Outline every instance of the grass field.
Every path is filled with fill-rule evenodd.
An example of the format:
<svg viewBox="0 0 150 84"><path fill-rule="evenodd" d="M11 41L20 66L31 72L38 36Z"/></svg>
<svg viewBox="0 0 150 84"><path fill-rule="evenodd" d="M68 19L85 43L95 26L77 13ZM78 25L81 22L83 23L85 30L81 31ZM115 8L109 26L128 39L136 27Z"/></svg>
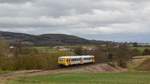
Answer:
<svg viewBox="0 0 150 84"><path fill-rule="evenodd" d="M150 49L150 47L132 47L132 49L137 49L142 52L145 50L143 49Z"/></svg>
<svg viewBox="0 0 150 84"><path fill-rule="evenodd" d="M121 73L68 73L54 74L41 76L27 77L18 78L9 82L8 84L150 84L150 72L125 72Z"/></svg>
<svg viewBox="0 0 150 84"><path fill-rule="evenodd" d="M51 47L32 47L40 51L41 52L46 53L44 52L49 53L64 53L72 55L74 55L74 52L72 51L60 51Z"/></svg>
<svg viewBox="0 0 150 84"><path fill-rule="evenodd" d="M57 53L59 51L50 47L34 47L34 48L39 50L39 51L52 53Z"/></svg>

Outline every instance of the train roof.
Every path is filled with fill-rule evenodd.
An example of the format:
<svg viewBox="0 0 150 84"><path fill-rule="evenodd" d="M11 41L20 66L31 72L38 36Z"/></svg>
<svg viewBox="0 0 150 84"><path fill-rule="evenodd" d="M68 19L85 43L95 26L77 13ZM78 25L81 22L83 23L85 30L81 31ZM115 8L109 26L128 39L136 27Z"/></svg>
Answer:
<svg viewBox="0 0 150 84"><path fill-rule="evenodd" d="M83 58L94 57L93 55L82 55L80 56L62 56L58 58Z"/></svg>

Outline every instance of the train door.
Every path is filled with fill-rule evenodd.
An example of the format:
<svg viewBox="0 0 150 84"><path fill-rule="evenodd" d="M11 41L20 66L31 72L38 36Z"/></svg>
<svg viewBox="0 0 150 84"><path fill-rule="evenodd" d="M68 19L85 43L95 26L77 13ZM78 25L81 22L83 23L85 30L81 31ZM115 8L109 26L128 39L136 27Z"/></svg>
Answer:
<svg viewBox="0 0 150 84"><path fill-rule="evenodd" d="M83 64L84 64L84 61L82 57L80 59L80 63Z"/></svg>
<svg viewBox="0 0 150 84"><path fill-rule="evenodd" d="M70 59L66 59L67 63L67 65L70 65L71 64Z"/></svg>
<svg viewBox="0 0 150 84"><path fill-rule="evenodd" d="M65 66L68 66L68 59L65 59Z"/></svg>

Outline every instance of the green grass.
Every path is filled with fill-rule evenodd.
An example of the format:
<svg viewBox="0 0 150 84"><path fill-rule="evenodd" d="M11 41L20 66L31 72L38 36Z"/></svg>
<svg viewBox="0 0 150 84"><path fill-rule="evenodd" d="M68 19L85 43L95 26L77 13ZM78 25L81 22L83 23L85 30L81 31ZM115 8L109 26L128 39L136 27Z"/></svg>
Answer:
<svg viewBox="0 0 150 84"><path fill-rule="evenodd" d="M145 50L143 49L150 49L150 47L132 47L132 49L137 49L142 52Z"/></svg>
<svg viewBox="0 0 150 84"><path fill-rule="evenodd" d="M9 70L3 71L5 70L0 70L0 75L3 74L8 73L13 71L7 71Z"/></svg>
<svg viewBox="0 0 150 84"><path fill-rule="evenodd" d="M43 52L55 53L59 51L50 47L33 47L36 49Z"/></svg>
<svg viewBox="0 0 150 84"><path fill-rule="evenodd" d="M47 53L64 53L72 55L74 55L74 52L72 51L60 51L51 47L32 47L34 48L40 51L40 52Z"/></svg>
<svg viewBox="0 0 150 84"><path fill-rule="evenodd" d="M27 78L25 77L16 79L9 82L9 84L150 84L150 73L148 72L129 72L127 73L68 73L54 74L42 76L27 77Z"/></svg>

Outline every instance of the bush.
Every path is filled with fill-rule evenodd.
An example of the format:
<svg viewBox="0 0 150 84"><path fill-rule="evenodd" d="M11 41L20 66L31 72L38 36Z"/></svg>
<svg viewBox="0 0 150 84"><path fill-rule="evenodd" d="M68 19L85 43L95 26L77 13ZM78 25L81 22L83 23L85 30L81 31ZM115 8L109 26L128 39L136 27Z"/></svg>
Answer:
<svg viewBox="0 0 150 84"><path fill-rule="evenodd" d="M0 43L0 70L18 70L35 69L53 69L57 68L58 63L57 62L58 57L60 56L71 55L71 53L67 53L62 51L53 53L45 52L41 52L38 50L34 48L30 47L25 47L19 44L18 43L16 47L15 45L13 49L11 49L9 48L9 44L6 42L1 40Z"/></svg>
<svg viewBox="0 0 150 84"><path fill-rule="evenodd" d="M142 52L138 49L134 48L136 49L132 49L131 51L131 55L134 56L141 56L142 54Z"/></svg>
<svg viewBox="0 0 150 84"><path fill-rule="evenodd" d="M150 55L150 49L146 48L145 50L144 48L143 55Z"/></svg>
<svg viewBox="0 0 150 84"><path fill-rule="evenodd" d="M9 46L7 42L1 39L0 40L0 68L1 70L4 66L7 67L5 66L8 61L10 61L9 57L8 59L9 53Z"/></svg>
<svg viewBox="0 0 150 84"><path fill-rule="evenodd" d="M74 49L74 53L77 55L83 55L83 51L82 47L78 47Z"/></svg>
<svg viewBox="0 0 150 84"><path fill-rule="evenodd" d="M69 55L69 54L64 52L48 53L45 52L45 53L38 51L35 49L29 48L25 48L25 50L22 50L25 52L20 53L18 57L15 58L16 62L15 64L16 70L25 69L54 69L58 67L58 65L57 60L59 56Z"/></svg>

